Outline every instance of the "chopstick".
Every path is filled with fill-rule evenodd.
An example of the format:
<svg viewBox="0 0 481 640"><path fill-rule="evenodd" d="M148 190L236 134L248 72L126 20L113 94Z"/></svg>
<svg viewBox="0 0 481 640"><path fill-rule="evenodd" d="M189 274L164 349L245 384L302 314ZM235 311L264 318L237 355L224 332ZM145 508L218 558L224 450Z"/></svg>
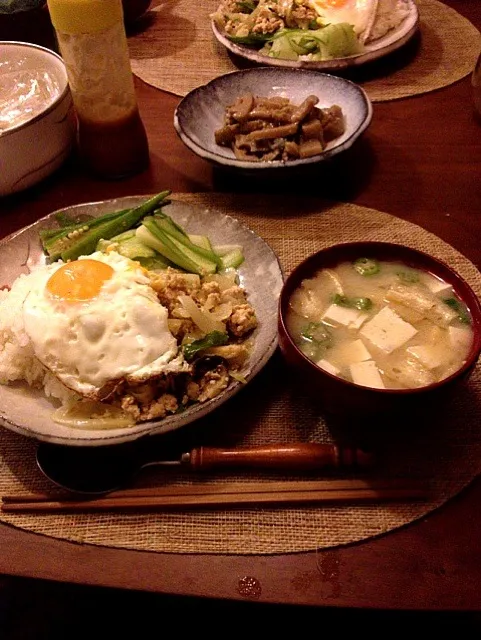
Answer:
<svg viewBox="0 0 481 640"><path fill-rule="evenodd" d="M333 504L423 500L429 499L429 485L423 480L387 479L377 481L355 480L297 481L252 483L200 484L170 487L148 488L140 488L113 492L103 497L78 499L70 496L50 494L33 494L29 493L2 496L1 510L6 513L17 512L74 512L146 509L172 510L176 509L223 508L247 505L253 506L268 505L267 506L328 503Z"/></svg>

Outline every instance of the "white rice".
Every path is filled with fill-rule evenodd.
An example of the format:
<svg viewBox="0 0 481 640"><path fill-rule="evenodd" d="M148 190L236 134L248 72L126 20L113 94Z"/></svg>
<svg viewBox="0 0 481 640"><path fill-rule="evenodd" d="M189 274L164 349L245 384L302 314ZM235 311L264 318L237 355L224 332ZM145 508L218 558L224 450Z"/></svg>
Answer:
<svg viewBox="0 0 481 640"><path fill-rule="evenodd" d="M33 347L24 329L23 316L23 304L30 289L31 282L26 275L21 275L13 284L10 291L6 289L0 291L0 384L7 384L18 381L23 381L32 387L43 388L46 395L59 399L63 402L67 402L77 395L59 382L35 357Z"/></svg>

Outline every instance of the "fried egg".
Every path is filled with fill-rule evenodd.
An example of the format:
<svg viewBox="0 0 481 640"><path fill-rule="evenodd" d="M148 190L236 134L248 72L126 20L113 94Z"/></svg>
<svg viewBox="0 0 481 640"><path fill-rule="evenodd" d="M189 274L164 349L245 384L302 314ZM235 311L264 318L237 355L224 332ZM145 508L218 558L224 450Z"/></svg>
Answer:
<svg viewBox="0 0 481 640"><path fill-rule="evenodd" d="M25 331L32 344L36 358L67 387L85 397L96 399L105 398L122 379L131 382L142 381L164 373L183 370L186 366L175 339L167 325L168 310L160 304L145 272L138 264L114 252L107 254L98 252L71 262L49 265L31 274L32 284L23 305L23 318Z"/></svg>
<svg viewBox="0 0 481 640"><path fill-rule="evenodd" d="M364 35L370 28L375 18L378 0L308 0L312 8L318 13L324 24L330 24L347 23L353 26L355 32L362 40Z"/></svg>

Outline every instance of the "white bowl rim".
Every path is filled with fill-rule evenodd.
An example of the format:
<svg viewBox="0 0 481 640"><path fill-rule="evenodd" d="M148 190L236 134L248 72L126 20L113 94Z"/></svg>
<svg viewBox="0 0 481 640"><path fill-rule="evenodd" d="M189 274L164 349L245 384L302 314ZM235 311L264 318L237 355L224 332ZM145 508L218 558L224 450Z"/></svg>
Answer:
<svg viewBox="0 0 481 640"><path fill-rule="evenodd" d="M0 135L0 140L1 140L16 132L33 124L55 109L58 104L63 101L70 91L70 89L67 77L65 79L65 86L59 95L39 113L30 119L26 121L7 129L2 133ZM66 71L65 64L61 56L52 50L46 47L32 43L17 41L0 41L0 47L12 45L15 45L27 49L37 49L58 60Z"/></svg>

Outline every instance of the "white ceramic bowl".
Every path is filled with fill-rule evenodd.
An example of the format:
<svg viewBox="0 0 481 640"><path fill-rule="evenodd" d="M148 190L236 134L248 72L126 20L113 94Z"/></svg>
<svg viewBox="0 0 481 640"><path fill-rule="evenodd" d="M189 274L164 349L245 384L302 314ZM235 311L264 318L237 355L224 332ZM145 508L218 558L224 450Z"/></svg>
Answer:
<svg viewBox="0 0 481 640"><path fill-rule="evenodd" d="M249 172L269 172L273 170L297 168L322 162L349 148L368 127L372 119L372 104L365 91L358 85L344 78L306 69L281 69L270 67L261 67L232 72L221 76L187 94L178 105L174 114L174 126L180 138L194 153L218 166ZM287 97L293 102L299 104L312 93L321 99L317 106L323 108L336 104L342 108L345 121L345 131L341 136L329 143L323 152L312 157L282 161L252 162L237 159L230 148L217 145L214 132L222 126L226 107L234 102L236 98L246 93L265 97L280 96Z"/></svg>
<svg viewBox="0 0 481 640"><path fill-rule="evenodd" d="M75 139L76 129L73 106L64 63L60 56L46 48L28 43L8 41L0 43L0 87L5 67L11 70L13 65L21 65L22 69L43 70L58 84L58 95L28 120L17 125L0 131L0 197L20 191L37 183L52 173L61 165L71 152Z"/></svg>

